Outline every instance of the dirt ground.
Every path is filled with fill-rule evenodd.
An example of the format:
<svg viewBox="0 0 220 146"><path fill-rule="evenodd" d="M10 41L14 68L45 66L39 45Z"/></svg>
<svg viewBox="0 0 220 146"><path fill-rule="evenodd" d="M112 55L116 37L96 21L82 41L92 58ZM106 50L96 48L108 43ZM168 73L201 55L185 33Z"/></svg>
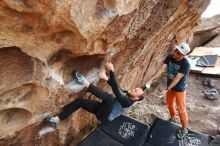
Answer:
<svg viewBox="0 0 220 146"><path fill-rule="evenodd" d="M187 96L186 102L187 110L189 121L189 128L194 130L208 134L214 136L218 134L218 129L220 126L220 99L216 100L209 100L205 98L205 94L203 92L204 89L211 89L210 87L204 86L203 87L202 82L207 76L196 75L191 73L188 79ZM157 81L148 92L147 97L142 101L134 104L126 114L127 115L134 118L139 120L145 123L151 124L156 117L159 117L165 119L169 119L169 115L167 107L166 108L165 98L159 96L162 90L166 88L166 80L165 75ZM215 86L214 88L220 93L220 78L214 77L208 77L214 80ZM178 124L179 122L179 115L178 118Z"/></svg>

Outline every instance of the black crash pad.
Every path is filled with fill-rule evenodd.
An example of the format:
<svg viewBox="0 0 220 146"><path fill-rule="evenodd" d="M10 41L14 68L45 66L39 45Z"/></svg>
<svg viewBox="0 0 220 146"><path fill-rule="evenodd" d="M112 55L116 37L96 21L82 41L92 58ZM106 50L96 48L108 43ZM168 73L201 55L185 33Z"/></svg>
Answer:
<svg viewBox="0 0 220 146"><path fill-rule="evenodd" d="M213 139L209 136L204 134L189 130L189 132L187 136L181 140L178 140L176 137L177 130L180 129L180 126L174 123L169 122L158 118L151 127L148 136L145 146L208 146L210 142Z"/></svg>
<svg viewBox="0 0 220 146"><path fill-rule="evenodd" d="M217 135L209 145L210 146L220 146L220 135Z"/></svg>
<svg viewBox="0 0 220 146"><path fill-rule="evenodd" d="M143 145L146 138L149 130L149 126L146 124L140 122L128 117L121 115L121 116L106 124L102 124L97 128L99 128L106 133L112 137L126 146L139 146Z"/></svg>
<svg viewBox="0 0 220 146"><path fill-rule="evenodd" d="M123 145L114 139L110 137L110 136L106 134L102 131L100 129L96 128L92 133L81 142L78 146L123 146Z"/></svg>
<svg viewBox="0 0 220 146"><path fill-rule="evenodd" d="M156 120L150 128L150 130L148 124L144 124L128 117L124 116L121 116L106 124L102 124L90 133L90 135L85 138L78 146L219 146L219 137L216 137L213 141L213 138L205 134L204 134L190 130L187 136L181 140L176 139L176 134L177 130L181 128L180 125L158 118Z"/></svg>
<svg viewBox="0 0 220 146"><path fill-rule="evenodd" d="M133 119L122 115L112 121L104 124L99 125L88 137L79 144L79 146L128 146L143 146L147 136L149 130L149 126L146 124L144 124ZM100 141L102 142L97 142Z"/></svg>

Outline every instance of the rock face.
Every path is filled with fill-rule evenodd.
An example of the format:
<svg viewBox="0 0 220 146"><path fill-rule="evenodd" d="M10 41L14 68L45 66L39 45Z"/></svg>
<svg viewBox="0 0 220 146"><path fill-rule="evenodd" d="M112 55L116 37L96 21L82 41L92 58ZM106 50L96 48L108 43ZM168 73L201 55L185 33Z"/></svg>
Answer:
<svg viewBox="0 0 220 146"><path fill-rule="evenodd" d="M210 33L216 32L215 33L217 34L204 44L203 45L203 46L208 47L220 47L220 15L217 15L210 18L204 19L203 19L201 24L197 31L196 32L200 31L202 32L206 31Z"/></svg>
<svg viewBox="0 0 220 146"><path fill-rule="evenodd" d="M198 47L202 46L209 47L219 47L220 45L219 41L220 37L220 15L216 15L210 18L203 18L199 26L196 30L194 34L192 43L191 44L192 47Z"/></svg>
<svg viewBox="0 0 220 146"><path fill-rule="evenodd" d="M97 81L97 72L103 67L103 63L108 60L112 60L114 64L121 85L126 88L131 88L144 83L159 67L163 60L165 55L171 50L175 43L183 41L188 41L199 20L201 14L205 9L210 1L206 0L123 0L88 0L84 1L72 0L58 0L54 1L48 0L0 0L0 7L0 90L0 145L49 145L53 146L58 145L67 145L71 143L74 145L81 139L83 134L94 121L94 117L81 109L57 126L57 130L46 134L42 134L43 123L41 122L47 115L55 115L61 110L63 106L80 97L85 96L89 98L94 98L89 94L85 95L85 91L79 92L82 88L72 79L72 71L79 68L87 77L91 81ZM104 83L96 83L104 89L109 90Z"/></svg>

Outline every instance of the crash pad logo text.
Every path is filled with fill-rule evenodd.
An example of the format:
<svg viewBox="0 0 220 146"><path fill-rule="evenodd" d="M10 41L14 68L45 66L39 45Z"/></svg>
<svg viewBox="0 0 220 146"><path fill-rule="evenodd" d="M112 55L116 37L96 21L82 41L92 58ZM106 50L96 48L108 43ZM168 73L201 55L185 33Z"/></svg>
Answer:
<svg viewBox="0 0 220 146"><path fill-rule="evenodd" d="M122 122L124 123L120 126L118 133L120 135L124 138L127 139L131 137L134 137L135 135L136 126L131 123L126 122Z"/></svg>

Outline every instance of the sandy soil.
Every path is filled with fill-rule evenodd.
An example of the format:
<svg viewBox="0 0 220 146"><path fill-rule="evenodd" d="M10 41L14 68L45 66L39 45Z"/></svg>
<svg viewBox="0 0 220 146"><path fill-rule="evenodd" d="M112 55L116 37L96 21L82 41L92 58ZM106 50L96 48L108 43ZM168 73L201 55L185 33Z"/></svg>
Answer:
<svg viewBox="0 0 220 146"><path fill-rule="evenodd" d="M202 82L205 77L200 75L196 75L190 74L188 79L187 100L186 98L187 111L189 119L189 128L211 135L215 136L218 132L218 128L220 125L220 99L216 100L209 100L205 98L205 94L203 92L204 89L212 89L202 85ZM169 119L169 115L168 110L166 106L165 99L164 97L159 97L161 92L166 86L166 80L165 75L158 80L148 92L147 96L144 100L133 105L133 107L125 114L143 122L151 124L156 117L159 117L165 119ZM212 77L210 78L214 80L215 87L220 94L220 78ZM179 124L179 117L178 122Z"/></svg>

